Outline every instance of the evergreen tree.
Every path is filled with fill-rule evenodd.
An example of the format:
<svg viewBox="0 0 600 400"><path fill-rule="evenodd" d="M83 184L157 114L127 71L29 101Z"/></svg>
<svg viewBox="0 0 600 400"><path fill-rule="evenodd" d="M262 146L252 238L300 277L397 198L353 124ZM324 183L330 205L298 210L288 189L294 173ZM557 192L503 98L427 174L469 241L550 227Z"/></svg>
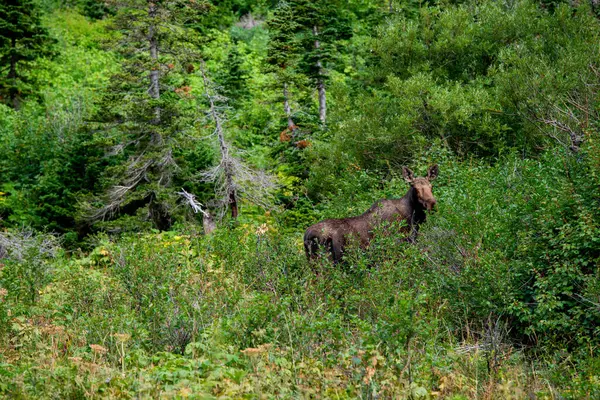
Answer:
<svg viewBox="0 0 600 400"><path fill-rule="evenodd" d="M0 4L0 96L5 102L9 103L15 108L19 107L22 97L31 92L30 82L22 71L27 68L27 63L38 58L51 55L54 41L49 35L48 31L41 24L38 8L32 0L3 0Z"/></svg>
<svg viewBox="0 0 600 400"><path fill-rule="evenodd" d="M108 6L106 1L98 0L83 0L82 7L83 14L88 17L94 20L98 20L108 16L114 15L115 10L111 7Z"/></svg>
<svg viewBox="0 0 600 400"><path fill-rule="evenodd" d="M237 45L233 45L228 54L226 62L222 71L217 77L216 82L222 87L221 94L229 99L230 104L234 105L238 104L241 100L248 96L248 90L246 85L248 77L248 73L243 65L243 58L238 49Z"/></svg>
<svg viewBox="0 0 600 400"><path fill-rule="evenodd" d="M188 103L191 98L191 91L186 74L192 71L191 64L194 46L191 42L193 35L183 27L186 22L207 9L207 3L176 0L131 0L121 8L116 18L115 26L122 32L122 39L117 47L122 56L122 71L114 76L105 96L97 120L102 142L110 146L113 157L118 161L106 178L109 188L105 194L97 199L89 215L92 221L108 219L124 214L135 214L144 218L149 217L155 227L162 230L169 229L173 222L172 210L177 194L173 186L180 177L181 170L175 160L177 152L186 145L188 139L186 133L193 125L190 114L193 109Z"/></svg>
<svg viewBox="0 0 600 400"><path fill-rule="evenodd" d="M290 104L290 87L298 72L297 67L300 45L297 36L297 32L300 27L297 22L292 8L289 3L285 1L280 1L271 18L267 21L267 25L270 35L268 46L267 65L267 72L274 72L281 87L283 100L284 110L287 120L288 129L292 129L295 125L292 116L292 112Z"/></svg>
<svg viewBox="0 0 600 400"><path fill-rule="evenodd" d="M340 40L348 39L352 36L351 25L343 13L347 3L336 0L322 0L318 1L304 0L292 0L291 2L303 47L301 60L299 65L303 73L309 77L317 88L319 103L319 118L322 124L326 124L326 86L328 77L327 70L338 52L337 46Z"/></svg>

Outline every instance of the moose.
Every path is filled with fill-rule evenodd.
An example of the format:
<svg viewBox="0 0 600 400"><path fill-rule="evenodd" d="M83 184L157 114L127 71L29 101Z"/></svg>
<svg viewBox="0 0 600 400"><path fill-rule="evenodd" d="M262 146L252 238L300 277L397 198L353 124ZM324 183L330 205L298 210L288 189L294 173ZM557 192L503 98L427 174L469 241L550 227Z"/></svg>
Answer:
<svg viewBox="0 0 600 400"><path fill-rule="evenodd" d="M401 228L401 232L408 235L407 240L411 243L415 242L420 224L426 221L426 211L432 211L437 202L433 195L431 182L437 177L439 170L437 164L429 167L426 177L415 177L412 171L407 167L403 167L403 178L410 186L408 191L401 199L382 199L377 201L364 213L358 216L339 219L327 219L309 227L306 231L304 237L304 244L306 255L310 262L318 256L319 247L323 247L331 256L334 263L340 262L343 256L344 248L352 239L357 240L361 248L366 248L373 237L373 229L383 223L389 223L405 221L406 225Z"/></svg>

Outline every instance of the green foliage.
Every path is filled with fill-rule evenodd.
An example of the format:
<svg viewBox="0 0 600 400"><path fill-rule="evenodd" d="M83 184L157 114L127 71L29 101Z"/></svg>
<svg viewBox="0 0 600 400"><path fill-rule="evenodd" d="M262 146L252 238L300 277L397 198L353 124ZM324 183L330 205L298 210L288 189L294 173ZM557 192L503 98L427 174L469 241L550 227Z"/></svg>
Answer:
<svg viewBox="0 0 600 400"><path fill-rule="evenodd" d="M177 0L158 3L133 2L120 10L115 20L115 28L122 32L116 45L122 61L121 70L111 77L111 83L94 118L98 132L97 142L105 148L116 164L104 176L104 194L93 199L85 207L86 218L93 222L113 219L121 214L142 216L144 207L154 227L163 230L169 229L174 222L173 210L178 197L172 186L191 177L181 177L174 154L178 149L193 149L194 145L193 112L189 73L193 72L192 58L195 54L192 45L193 39L184 25L185 21L206 11L207 4L203 2L184 4Z"/></svg>
<svg viewBox="0 0 600 400"><path fill-rule="evenodd" d="M302 0L295 0L290 3L297 21L300 40L303 46L300 65L304 73L313 80L327 79L319 64L326 68L334 59L339 49L337 45L339 41L349 39L352 34L350 23L338 1L328 1L314 2ZM314 45L317 40L320 46Z"/></svg>
<svg viewBox="0 0 600 400"><path fill-rule="evenodd" d="M339 85L336 93L337 103L332 131L327 138L333 159L326 165L354 162L364 168L385 169L387 161L393 166L408 162L428 142L440 139L458 155L497 156L513 149L531 156L552 145L556 137L569 146L570 140L566 134L548 124L556 120L578 132L595 108L586 106L595 95L589 94L589 82L596 82L595 69L599 54L592 50L599 34L597 21L585 5L576 12L566 6L561 6L552 14L525 0L509 7L500 3L488 2L423 8L414 16L400 14L390 18L378 28L376 36L359 49L367 65L356 71L357 77L350 85ZM575 115L579 123L565 120L569 113ZM340 159L339 154L350 159Z"/></svg>
<svg viewBox="0 0 600 400"><path fill-rule="evenodd" d="M229 104L234 106L238 104L248 97L248 89L247 87L248 73L245 69L243 63L243 59L239 51L237 46L233 46L229 51L225 64L226 68L216 77L216 83L222 87L221 94L229 99Z"/></svg>
<svg viewBox="0 0 600 400"><path fill-rule="evenodd" d="M93 109L97 91L105 85L108 74L115 69L112 54L99 50L97 42L105 36L101 23L91 24L78 14L68 13L57 13L46 18L52 22L52 34L59 38L59 45L66 50L51 60L37 60L39 67L32 74L36 80L47 83L38 87L41 99L39 103L31 101L24 104L18 113L6 107L0 110L4 122L0 129L0 145L5 156L0 162L0 178L4 183L2 191L6 193L5 201L0 205L4 226L20 226L27 225L37 229L62 233L77 229L75 219L78 195L92 190L106 162L99 151L90 143L89 136L80 129Z"/></svg>
<svg viewBox="0 0 600 400"><path fill-rule="evenodd" d="M591 4L504 2L291 1L147 2L125 1L117 16L85 8L93 2L42 1L44 14L33 24L55 40L54 54L34 54L24 63L23 76L36 84L35 93L17 109L0 104L0 358L0 397L21 398L305 398L595 398L599 397L600 251L598 104L598 22ZM276 196L283 207L266 212L243 201L237 223L220 222L212 235L198 235L201 216L175 195L183 188L205 204L216 188L198 178L214 157L202 79L196 71L202 55L208 72L231 100L221 111L227 119L227 138L250 164L276 172L281 186ZM400 197L407 191L400 167L408 164L419 176L432 163L440 164L440 176L434 183L437 211L429 214L414 245L406 244L396 226L376 227L368 249L350 245L341 264L333 265L326 259L307 263L301 233L318 220L362 214L376 199ZM107 210L107 188L129 187L112 214L92 227L111 234L90 235L85 205ZM314 80L326 79L330 114L326 130L319 125L315 104ZM54 236L15 230L22 226L64 234L60 241L71 253L61 251ZM281 103L287 98L295 128L282 131L290 122ZM149 37L157 38L158 54L154 58Z"/></svg>
<svg viewBox="0 0 600 400"><path fill-rule="evenodd" d="M88 17L94 20L101 19L114 14L115 10L107 5L107 3L95 0L83 0L83 14Z"/></svg>
<svg viewBox="0 0 600 400"><path fill-rule="evenodd" d="M51 55L54 42L46 28L42 26L37 5L34 1L26 0L11 0L1 3L0 8L0 63L2 67L0 71L0 100L11 105L15 108L19 107L23 97L34 91L30 80L24 71L31 67L30 63L38 58Z"/></svg>
<svg viewBox="0 0 600 400"><path fill-rule="evenodd" d="M4 261L0 276L0 285L5 291L3 297L8 295L18 303L25 305L32 305L38 300L41 290L52 281L54 265L49 261L56 256L59 248L56 238L50 235L36 234L30 231L23 230L12 232L3 232L0 238L0 247Z"/></svg>

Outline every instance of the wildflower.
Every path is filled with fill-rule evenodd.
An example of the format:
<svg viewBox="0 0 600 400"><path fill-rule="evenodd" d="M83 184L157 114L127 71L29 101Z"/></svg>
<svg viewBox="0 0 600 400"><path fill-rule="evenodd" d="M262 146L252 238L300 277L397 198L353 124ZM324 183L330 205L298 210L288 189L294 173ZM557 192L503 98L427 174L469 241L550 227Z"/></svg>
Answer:
<svg viewBox="0 0 600 400"><path fill-rule="evenodd" d="M375 373L375 368L369 367L366 368L366 373L363 379L364 384L367 385L370 383Z"/></svg>
<svg viewBox="0 0 600 400"><path fill-rule="evenodd" d="M269 350L268 349L272 347L272 343L268 343L260 345L258 347L254 348L247 348L240 351L246 355L257 355L265 352Z"/></svg>
<svg viewBox="0 0 600 400"><path fill-rule="evenodd" d="M128 341L131 337L131 335L123 333L116 333L112 335L117 341L123 343Z"/></svg>
<svg viewBox="0 0 600 400"><path fill-rule="evenodd" d="M45 326L40 329L45 333L49 335L58 335L63 334L65 330L63 326L58 326L49 324Z"/></svg>
<svg viewBox="0 0 600 400"><path fill-rule="evenodd" d="M90 347L95 354L104 354L108 352L108 350L104 347L100 345L95 344L91 344Z"/></svg>
<svg viewBox="0 0 600 400"><path fill-rule="evenodd" d="M261 225L256 229L256 234L259 236L264 235L268 230L269 229L266 223L265 223Z"/></svg>

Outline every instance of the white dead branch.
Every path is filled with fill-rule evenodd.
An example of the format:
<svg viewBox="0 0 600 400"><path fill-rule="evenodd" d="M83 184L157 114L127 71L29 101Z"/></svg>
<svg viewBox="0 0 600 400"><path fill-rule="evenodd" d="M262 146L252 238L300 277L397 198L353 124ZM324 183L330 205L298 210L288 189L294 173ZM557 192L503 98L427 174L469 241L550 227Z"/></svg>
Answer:
<svg viewBox="0 0 600 400"><path fill-rule="evenodd" d="M54 258L60 248L58 240L55 236L48 234L41 234L31 230L23 229L18 231L0 232L0 258L9 258L21 262L31 258Z"/></svg>
<svg viewBox="0 0 600 400"><path fill-rule="evenodd" d="M177 192L186 202L191 208L195 214L199 212L206 216L209 214L203 209L203 207L202 203L198 202L196 199L194 194L189 193L182 188L182 192Z"/></svg>
<svg viewBox="0 0 600 400"><path fill-rule="evenodd" d="M232 146L225 140L224 124L225 120L218 104L223 103L227 100L217 93L213 84L208 77L204 61L201 61L200 71L203 79L205 92L210 108L209 113L212 120L215 124L215 133L217 138L220 154L220 161L216 166L200 173L198 176L201 181L214 183L217 200L217 204L221 209L223 215L227 206L231 207L232 217L236 219L238 211L238 201L241 197L254 204L268 209L273 207L272 192L277 186L273 177L262 171L257 170L247 165L239 158L232 155Z"/></svg>

